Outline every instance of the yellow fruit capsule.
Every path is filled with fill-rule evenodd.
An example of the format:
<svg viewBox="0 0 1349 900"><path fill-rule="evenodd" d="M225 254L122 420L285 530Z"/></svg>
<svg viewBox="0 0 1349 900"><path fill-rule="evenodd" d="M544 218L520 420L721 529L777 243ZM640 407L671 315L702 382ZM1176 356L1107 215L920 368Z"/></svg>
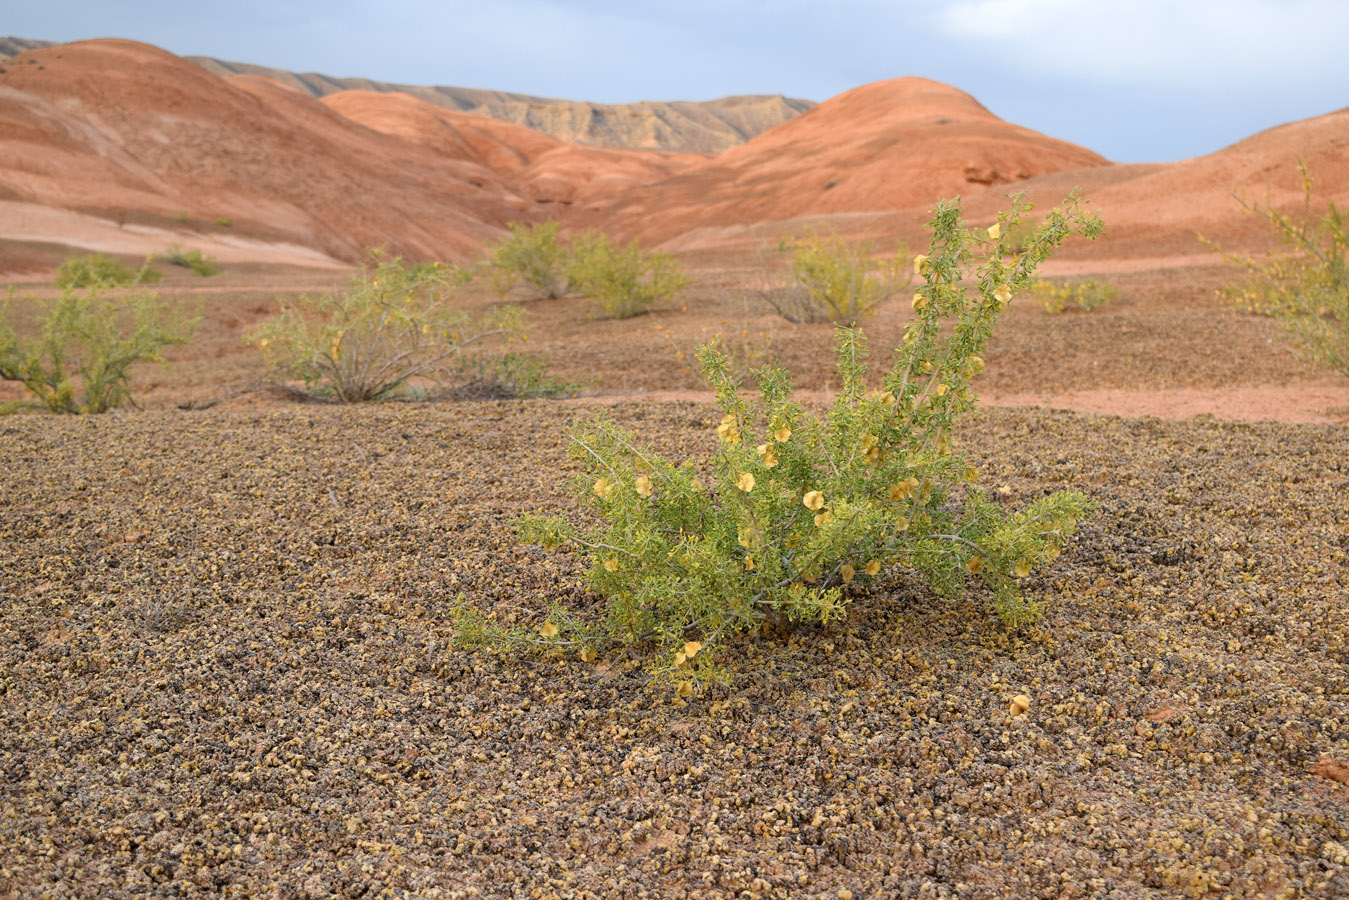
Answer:
<svg viewBox="0 0 1349 900"><path fill-rule="evenodd" d="M824 506L824 498L822 492L818 491L808 491L803 496L802 501L804 506L813 511L820 511Z"/></svg>
<svg viewBox="0 0 1349 900"><path fill-rule="evenodd" d="M752 556L745 558L744 567L746 571L752 571L755 569L755 565L754 560Z"/></svg>

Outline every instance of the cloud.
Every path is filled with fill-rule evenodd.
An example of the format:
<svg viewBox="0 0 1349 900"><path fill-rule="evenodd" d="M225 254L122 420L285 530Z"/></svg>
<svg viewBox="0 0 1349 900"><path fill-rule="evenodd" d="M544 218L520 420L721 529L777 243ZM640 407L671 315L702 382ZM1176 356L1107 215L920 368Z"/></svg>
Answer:
<svg viewBox="0 0 1349 900"><path fill-rule="evenodd" d="M1083 2L1079 0L956 0L934 15L933 24L948 40L978 44L1009 67L1041 75L1055 74L1096 83L1213 90L1226 87L1267 90L1303 84L1311 71L1335 72L1343 55L1343 37L1349 33L1349 4L1336 0L1123 0L1116 2Z"/></svg>

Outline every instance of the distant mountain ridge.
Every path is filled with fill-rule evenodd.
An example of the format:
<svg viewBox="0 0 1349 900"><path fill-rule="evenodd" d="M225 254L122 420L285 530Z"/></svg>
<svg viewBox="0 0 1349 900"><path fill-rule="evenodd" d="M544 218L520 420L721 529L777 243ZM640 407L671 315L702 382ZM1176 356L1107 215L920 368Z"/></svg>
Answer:
<svg viewBox="0 0 1349 900"><path fill-rule="evenodd" d="M549 134L563 141L601 147L715 153L737 146L815 106L814 102L777 95L732 96L710 101L646 101L628 104L602 104L471 88L396 84L355 77L341 78L197 56L183 57L218 75L242 74L266 77L317 98L348 90L405 93L452 110L488 116ZM0 61L24 51L52 46L52 42L0 36Z"/></svg>

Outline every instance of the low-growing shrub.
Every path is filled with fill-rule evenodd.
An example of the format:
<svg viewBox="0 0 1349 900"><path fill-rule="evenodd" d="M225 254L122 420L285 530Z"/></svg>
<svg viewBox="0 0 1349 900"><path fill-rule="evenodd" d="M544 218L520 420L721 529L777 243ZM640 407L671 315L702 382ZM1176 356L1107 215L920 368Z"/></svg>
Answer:
<svg viewBox="0 0 1349 900"><path fill-rule="evenodd" d="M217 226L227 228L232 227L234 223L232 217L226 216L222 216L215 219L214 222Z"/></svg>
<svg viewBox="0 0 1349 900"><path fill-rule="evenodd" d="M458 369L462 381L449 392L459 398L506 399L560 398L576 395L583 387L578 383L560 380L549 374L546 364L537 357L516 351L474 354L464 358Z"/></svg>
<svg viewBox="0 0 1349 900"><path fill-rule="evenodd" d="M487 250L487 268L494 291L503 297L522 281L544 297L552 300L564 296L572 289L569 274L571 263L569 248L559 240L559 224L550 220L542 224L530 226L515 222L508 225L512 236Z"/></svg>
<svg viewBox="0 0 1349 900"><path fill-rule="evenodd" d="M556 607L533 628L501 621L462 599L455 607L459 643L466 646L538 645L575 648L587 660L607 645L652 641L659 651L652 673L675 683L682 697L700 681L724 677L716 655L732 636L772 624L827 623L843 615L851 591L903 566L922 572L935 590L951 595L973 576L987 588L993 607L1009 623L1025 623L1038 615L1038 603L1022 594L1018 582L1053 561L1091 505L1080 493L1056 492L1012 513L973 486L978 476L956 446L952 427L976 405L970 389L996 321L1015 293L1030 287L1036 268L1074 231L1094 238L1103 226L1081 210L1075 197L1047 217L1024 254L1013 254L1001 235L1028 207L1019 196L989 229L966 229L958 201L941 203L934 214L930 249L913 260L923 283L915 295L916 310L878 391L865 390L867 348L861 330L837 328L840 394L824 419L792 402L789 376L775 365L758 371L759 400L747 399L715 344L702 350L700 362L722 408L710 487L701 483L697 463L674 464L641 447L639 437L605 422L573 432L573 455L584 467L573 488L603 523L589 529L559 517L528 515L519 520L520 539L552 549L570 543L589 559L589 583L605 601L598 621Z"/></svg>
<svg viewBox="0 0 1349 900"><path fill-rule="evenodd" d="M832 322L836 324L859 324L912 282L909 247L900 242L895 255L877 259L874 241L864 241L852 244L839 234L807 230L802 236L782 241L778 249L789 251L792 257L790 269L786 272L765 262L761 269L762 287L758 294L784 318L795 323Z"/></svg>
<svg viewBox="0 0 1349 900"><path fill-rule="evenodd" d="M38 308L36 337L21 337L15 326L13 293L0 308L0 379L21 382L45 408L57 413L102 413L130 400L129 368L137 362L164 362L159 352L165 347L186 343L195 324L165 308L154 294L139 294L114 300L101 296L95 289L85 293L69 287L42 312L43 301L25 297L25 303Z"/></svg>
<svg viewBox="0 0 1349 900"><path fill-rule="evenodd" d="M1031 286L1031 294L1046 311L1052 314L1062 314L1071 307L1085 311L1092 311L1118 299L1119 290L1109 283L1092 280L1076 282L1054 282L1046 280L1038 280Z"/></svg>
<svg viewBox="0 0 1349 900"><path fill-rule="evenodd" d="M629 318L647 312L656 304L671 299L690 282L678 260L669 253L644 249L635 241L626 246L617 246L603 233L591 232L578 236L571 244L572 253L569 277L577 289L599 302L606 317L620 319Z"/></svg>
<svg viewBox="0 0 1349 900"><path fill-rule="evenodd" d="M305 385L301 393L313 399L352 403L389 398L415 379L439 380L445 366L458 361L467 348L494 339L508 341L522 335L522 313L517 306L505 306L477 319L448 307L454 291L470 277L463 269L438 263L410 265L375 251L352 282L352 290L282 302L280 315L250 332L245 339L260 349L276 382L299 380Z"/></svg>
<svg viewBox="0 0 1349 900"><path fill-rule="evenodd" d="M54 280L55 287L66 289L74 289L96 287L123 287L144 283L153 283L162 280L162 273L152 268L148 259L139 269L132 269L118 260L100 253L66 259L58 268Z"/></svg>
<svg viewBox="0 0 1349 900"><path fill-rule="evenodd" d="M1295 216L1281 212L1268 203L1260 204L1239 196L1235 198L1241 208L1265 220L1283 248L1262 261L1224 251L1219 245L1200 236L1202 242L1248 273L1247 281L1226 287L1222 292L1229 302L1249 312L1275 317L1296 339L1305 355L1349 375L1349 269L1346 265L1346 252L1349 248L1349 219L1333 202L1327 202L1325 212L1318 216L1313 212L1312 179L1304 162L1299 161L1303 196L1302 210Z"/></svg>
<svg viewBox="0 0 1349 900"><path fill-rule="evenodd" d="M214 258L205 256L200 249L185 249L174 243L166 250L156 254L154 258L179 267L188 268L200 277L210 277L218 274L221 270Z"/></svg>

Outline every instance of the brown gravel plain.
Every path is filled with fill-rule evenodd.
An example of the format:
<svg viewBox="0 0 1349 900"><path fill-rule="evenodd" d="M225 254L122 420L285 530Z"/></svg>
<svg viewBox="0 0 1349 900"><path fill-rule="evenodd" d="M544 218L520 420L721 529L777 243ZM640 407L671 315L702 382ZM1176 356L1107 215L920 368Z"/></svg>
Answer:
<svg viewBox="0 0 1349 900"><path fill-rule="evenodd" d="M570 464L559 422L596 412L542 401L336 407L284 405L0 419L0 897L381 897L674 898L1343 897L1349 894L1349 568L1349 432L1342 427L1095 417L1062 412L985 409L962 432L990 485L1007 485L1012 503L1070 485L1101 505L1049 577L1031 583L1048 610L1038 628L1009 633L974 594L957 603L937 600L902 573L855 600L845 625L746 639L730 647L736 682L683 701L644 683L641 653L610 653L587 665L574 657L469 655L452 649L448 604L459 592L531 622L553 601L589 604L575 559L517 545L509 521L524 508L572 509L561 488ZM674 457L706 452L717 411L695 403L642 403L606 411ZM1011 697L1030 696L1029 713L1010 717Z"/></svg>

